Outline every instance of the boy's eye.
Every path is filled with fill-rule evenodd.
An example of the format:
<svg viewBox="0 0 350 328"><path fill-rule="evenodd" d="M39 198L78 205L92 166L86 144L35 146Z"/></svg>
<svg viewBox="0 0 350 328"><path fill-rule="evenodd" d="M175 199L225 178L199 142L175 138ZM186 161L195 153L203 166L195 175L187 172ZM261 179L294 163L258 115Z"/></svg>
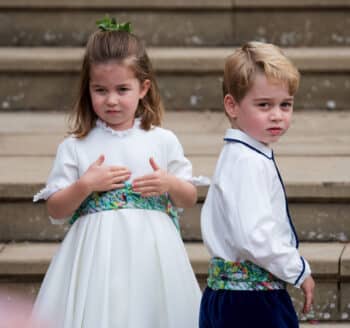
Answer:
<svg viewBox="0 0 350 328"><path fill-rule="evenodd" d="M263 108L261 109L265 109L269 108L269 103L265 102L260 102L262 103L258 103L258 107Z"/></svg>
<svg viewBox="0 0 350 328"><path fill-rule="evenodd" d="M281 105L282 108L288 110L292 107L292 103L290 102L283 102Z"/></svg>

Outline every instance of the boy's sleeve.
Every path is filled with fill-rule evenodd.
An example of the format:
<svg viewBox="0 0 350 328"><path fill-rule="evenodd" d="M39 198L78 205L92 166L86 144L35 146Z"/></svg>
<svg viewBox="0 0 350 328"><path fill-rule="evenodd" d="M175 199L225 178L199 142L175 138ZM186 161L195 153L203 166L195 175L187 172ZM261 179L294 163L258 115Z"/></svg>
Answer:
<svg viewBox="0 0 350 328"><path fill-rule="evenodd" d="M281 224L280 220L287 220L287 217L274 217L272 198L272 184L271 177L264 161L247 160L239 160L235 169L234 178L231 182L235 184L234 189L234 198L237 203L233 208L235 216L234 223L236 228L234 232L234 236L236 244L245 258L270 272L277 277L289 283L299 287L306 277L311 273L309 265L305 259L301 257L298 251L292 244L291 226L285 224Z"/></svg>

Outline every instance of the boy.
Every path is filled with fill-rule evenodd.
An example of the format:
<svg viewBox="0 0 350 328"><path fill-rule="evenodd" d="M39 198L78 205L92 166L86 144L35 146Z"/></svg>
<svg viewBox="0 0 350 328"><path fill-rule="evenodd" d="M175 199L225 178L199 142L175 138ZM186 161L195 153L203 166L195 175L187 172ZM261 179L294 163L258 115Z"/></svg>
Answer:
<svg viewBox="0 0 350 328"><path fill-rule="evenodd" d="M200 328L219 328L230 327L249 328L266 327L271 328L298 327L298 320L290 298L286 290L286 282L302 288L305 295L304 313L309 312L313 299L314 283L309 265L298 253L298 239L289 212L284 186L269 145L277 140L288 130L291 120L293 108L293 97L297 90L299 82L299 73L277 46L259 42L249 42L237 50L226 60L223 85L225 113L229 120L232 128L228 129L224 138L226 142L221 152L201 215L201 226L204 241L212 257L209 269L208 286L203 295L200 314Z"/></svg>

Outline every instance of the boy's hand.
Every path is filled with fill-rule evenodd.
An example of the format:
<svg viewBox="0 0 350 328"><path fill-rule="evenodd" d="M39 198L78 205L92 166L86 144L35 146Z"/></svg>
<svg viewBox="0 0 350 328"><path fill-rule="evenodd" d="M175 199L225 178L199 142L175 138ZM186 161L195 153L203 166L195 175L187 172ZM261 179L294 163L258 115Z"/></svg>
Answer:
<svg viewBox="0 0 350 328"><path fill-rule="evenodd" d="M311 275L304 280L304 281L301 286L301 288L303 291L305 300L304 303L303 312L304 314L308 313L311 309L311 305L313 304L314 293L315 283Z"/></svg>
<svg viewBox="0 0 350 328"><path fill-rule="evenodd" d="M105 159L104 155L100 155L98 159L94 163L89 166L88 170L84 173L80 179L81 184L87 189L89 193L96 191L106 191L124 187L124 182L129 179L131 174L129 170L125 167L119 166L102 166Z"/></svg>
<svg viewBox="0 0 350 328"><path fill-rule="evenodd" d="M153 173L138 178L133 181L132 185L133 191L141 193L141 197L148 197L160 195L165 193L169 191L170 185L170 178L166 171L160 169L153 158L150 158L149 162L154 171Z"/></svg>

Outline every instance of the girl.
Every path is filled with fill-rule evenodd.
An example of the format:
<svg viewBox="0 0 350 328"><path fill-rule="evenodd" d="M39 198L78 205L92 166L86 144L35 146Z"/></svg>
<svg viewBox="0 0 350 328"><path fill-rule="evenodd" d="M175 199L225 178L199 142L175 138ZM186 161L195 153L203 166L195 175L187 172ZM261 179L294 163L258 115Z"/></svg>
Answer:
<svg viewBox="0 0 350 328"><path fill-rule="evenodd" d="M45 188L34 197L34 201L41 199L47 200L48 214L57 222L70 217L73 224L52 261L44 280L34 307L34 316L41 320L54 322L53 327L62 328L148 328L194 328L198 326L198 313L201 294L178 230L176 207L189 207L195 204L197 196L195 187L189 182L192 174L191 164L184 156L181 145L173 133L160 127L162 108L158 89L148 56L140 40L123 26L111 20L92 35L88 41L81 74L80 93L74 110L72 134L59 145L54 165Z"/></svg>

